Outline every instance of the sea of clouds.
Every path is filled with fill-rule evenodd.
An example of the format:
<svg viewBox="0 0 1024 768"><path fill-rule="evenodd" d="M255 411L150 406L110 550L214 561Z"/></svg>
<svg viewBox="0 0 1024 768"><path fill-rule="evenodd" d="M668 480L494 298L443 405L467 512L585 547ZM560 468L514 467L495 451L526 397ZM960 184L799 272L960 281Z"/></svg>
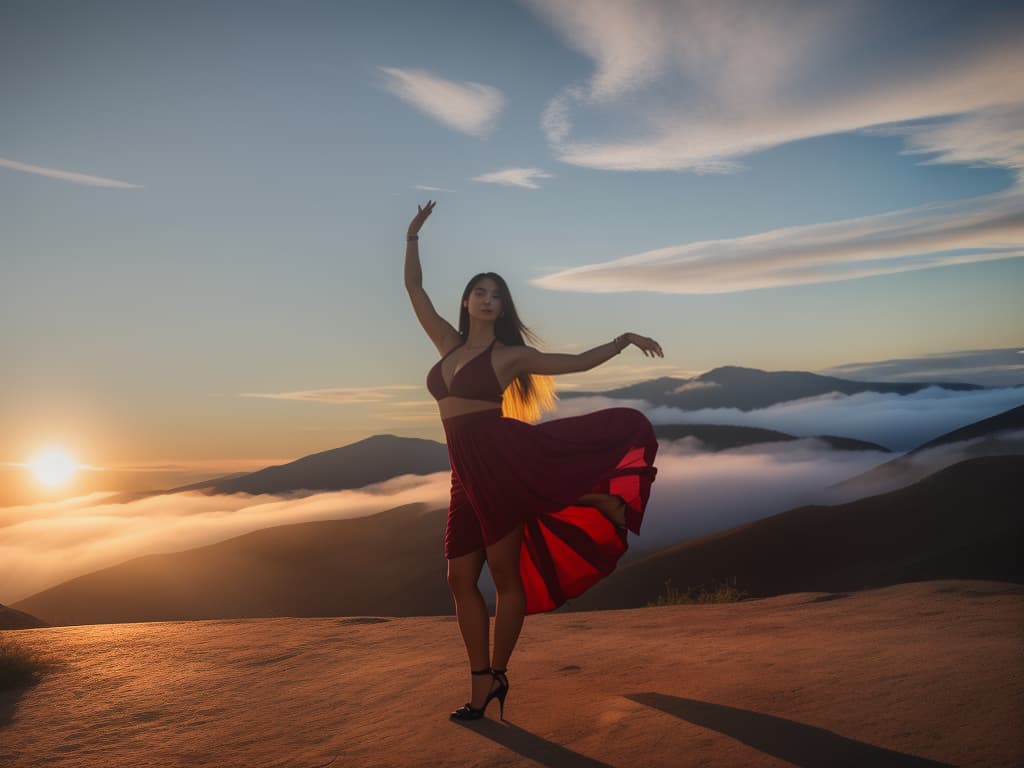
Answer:
<svg viewBox="0 0 1024 768"><path fill-rule="evenodd" d="M835 502L829 486L869 470L932 438L1024 403L1024 388L1007 388L962 392L931 387L909 396L864 393L850 396L832 394L799 400L749 412L732 409L709 409L689 412L600 397L567 399L549 419L625 405L643 410L655 424L708 423L766 427L798 436L799 440L710 452L695 438L661 442L657 462L658 472L640 536L632 538L625 562L665 546L807 504ZM447 507L450 488L448 471L424 476L403 476L357 490L291 495L206 495L194 492L159 495L121 504L109 501L115 494L96 494L54 502L0 508L0 603L10 604L69 579L143 555L182 551L278 525L367 516L401 505L421 503L423 511ZM813 435L839 435L881 444L897 452L834 450ZM959 454L963 443L931 451L937 467ZM437 557L444 557L439 529ZM485 576L484 592L493 591Z"/></svg>

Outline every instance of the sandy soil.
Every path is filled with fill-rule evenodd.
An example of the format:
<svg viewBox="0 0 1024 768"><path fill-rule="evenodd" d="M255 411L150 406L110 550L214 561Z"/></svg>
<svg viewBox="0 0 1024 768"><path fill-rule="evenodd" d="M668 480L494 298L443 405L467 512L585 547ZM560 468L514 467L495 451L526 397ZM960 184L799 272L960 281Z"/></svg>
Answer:
<svg viewBox="0 0 1024 768"><path fill-rule="evenodd" d="M494 701L487 719L466 725L449 721L448 712L469 699L468 665L453 617L274 619L80 626L17 631L16 639L64 660L39 685L0 696L0 764L7 766L555 766L915 766L919 765L1010 766L1024 763L1024 588L999 582L942 581L908 584L852 594L802 593L734 604L546 614L528 617L508 670L511 686L502 723Z"/></svg>

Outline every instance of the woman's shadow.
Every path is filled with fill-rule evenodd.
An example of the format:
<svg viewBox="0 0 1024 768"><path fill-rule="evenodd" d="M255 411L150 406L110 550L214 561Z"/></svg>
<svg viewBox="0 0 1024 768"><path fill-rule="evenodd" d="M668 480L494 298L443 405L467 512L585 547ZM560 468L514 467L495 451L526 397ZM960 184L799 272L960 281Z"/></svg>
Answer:
<svg viewBox="0 0 1024 768"><path fill-rule="evenodd" d="M629 699L664 712L694 724L723 734L765 753L804 768L840 768L844 766L882 768L936 767L950 765L913 755L887 749L845 737L828 730L775 716L737 708L653 692L624 695Z"/></svg>
<svg viewBox="0 0 1024 768"><path fill-rule="evenodd" d="M825 729L762 713L654 692L623 695L628 699L730 737L764 753L804 768L862 768L867 765L876 768L949 768L949 764L887 749L845 737ZM485 720L471 724L460 724L477 732L510 750L549 768L611 768L611 764L588 757L508 723Z"/></svg>

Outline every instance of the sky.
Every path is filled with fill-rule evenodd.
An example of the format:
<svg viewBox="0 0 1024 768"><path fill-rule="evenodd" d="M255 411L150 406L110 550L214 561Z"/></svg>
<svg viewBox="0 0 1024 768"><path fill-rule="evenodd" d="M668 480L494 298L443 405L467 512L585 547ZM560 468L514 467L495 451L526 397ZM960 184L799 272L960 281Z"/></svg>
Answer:
<svg viewBox="0 0 1024 768"><path fill-rule="evenodd" d="M470 275L492 269L507 278L520 315L551 351L582 352L628 330L658 339L666 357L651 361L634 348L595 371L560 378L559 387L591 389L666 375L690 377L724 364L783 370L863 372L885 381L929 373L914 361L945 361L938 370L987 372L967 364L992 349L1009 355L1024 344L1024 78L1024 5L1008 2L388 2L0 2L0 464L0 483L23 482L24 464L47 446L63 446L84 466L123 487L169 487L187 477L257 469L382 433L444 439L424 378L438 354L416 321L402 282L406 229L419 203L439 201L419 240L425 287L442 316L456 322L459 296Z"/></svg>

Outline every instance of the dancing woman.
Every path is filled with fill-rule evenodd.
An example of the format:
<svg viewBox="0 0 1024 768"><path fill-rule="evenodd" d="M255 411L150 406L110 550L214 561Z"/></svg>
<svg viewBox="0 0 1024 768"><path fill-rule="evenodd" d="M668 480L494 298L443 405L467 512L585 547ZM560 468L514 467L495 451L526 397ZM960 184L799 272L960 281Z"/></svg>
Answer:
<svg viewBox="0 0 1024 768"><path fill-rule="evenodd" d="M430 201L417 212L408 229L404 280L418 320L442 356L427 375L427 388L438 403L452 467L451 498L444 539L449 584L455 601L458 624L467 649L472 676L471 701L450 714L453 719L481 719L490 700L498 697L502 713L509 686L506 668L526 614L553 610L612 572L627 547L627 530L638 534L656 470L653 464L658 447L652 426L640 410L614 407L579 416L529 424L554 403L551 375L587 371L617 355L631 343L648 355L664 357L659 343L631 332L579 354L546 354L524 343L537 338L520 320L504 279L492 272L474 275L462 293L458 330L437 314L423 287L417 235L437 203ZM477 584L485 558L497 590L493 654L488 662L490 617Z"/></svg>

